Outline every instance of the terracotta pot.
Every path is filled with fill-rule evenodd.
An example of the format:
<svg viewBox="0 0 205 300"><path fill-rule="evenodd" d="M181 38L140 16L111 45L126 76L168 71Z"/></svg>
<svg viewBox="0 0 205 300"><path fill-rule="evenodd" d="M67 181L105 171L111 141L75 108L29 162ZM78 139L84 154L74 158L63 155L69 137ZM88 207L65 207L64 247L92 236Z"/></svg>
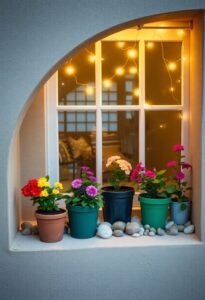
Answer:
<svg viewBox="0 0 205 300"><path fill-rule="evenodd" d="M58 212L50 213L40 211L36 211L35 214L37 221L39 232L39 236L41 241L48 243L57 242L63 239L64 228L66 217L66 211L62 209Z"/></svg>

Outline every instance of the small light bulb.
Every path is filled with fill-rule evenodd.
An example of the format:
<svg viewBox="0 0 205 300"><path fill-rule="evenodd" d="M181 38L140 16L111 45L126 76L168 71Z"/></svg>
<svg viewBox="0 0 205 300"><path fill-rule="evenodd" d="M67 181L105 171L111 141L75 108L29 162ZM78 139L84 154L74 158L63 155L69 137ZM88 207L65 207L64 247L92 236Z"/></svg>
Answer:
<svg viewBox="0 0 205 300"><path fill-rule="evenodd" d="M65 70L66 74L71 75L73 75L75 73L75 69L72 65L68 65L70 66L67 66Z"/></svg>
<svg viewBox="0 0 205 300"><path fill-rule="evenodd" d="M94 63L95 63L96 58L94 54L91 54L91 56L90 54L88 58L89 62Z"/></svg>
<svg viewBox="0 0 205 300"><path fill-rule="evenodd" d="M121 48L121 49L125 46L125 42L121 41L117 42L117 47Z"/></svg>
<svg viewBox="0 0 205 300"><path fill-rule="evenodd" d="M154 42L147 42L146 45L147 49L153 49L154 47Z"/></svg>
<svg viewBox="0 0 205 300"><path fill-rule="evenodd" d="M89 95L93 95L94 93L94 87L92 86L87 86L86 89L86 94Z"/></svg>
<svg viewBox="0 0 205 300"><path fill-rule="evenodd" d="M63 86L66 84L63 82L60 84Z"/></svg>
<svg viewBox="0 0 205 300"><path fill-rule="evenodd" d="M122 76L123 75L125 71L123 67L118 67L117 69L116 67L115 73L120 76Z"/></svg>
<svg viewBox="0 0 205 300"><path fill-rule="evenodd" d="M174 87L170 87L170 92L174 92L175 88L174 90Z"/></svg>
<svg viewBox="0 0 205 300"><path fill-rule="evenodd" d="M136 58L137 57L137 53L136 49L129 49L127 52L128 57L131 58Z"/></svg>
<svg viewBox="0 0 205 300"><path fill-rule="evenodd" d="M172 62L171 61L168 65L168 69L171 71L172 71L176 70L177 66L176 63Z"/></svg>
<svg viewBox="0 0 205 300"><path fill-rule="evenodd" d="M134 89L133 92L134 96L139 97L140 93L140 92L138 88Z"/></svg>
<svg viewBox="0 0 205 300"><path fill-rule="evenodd" d="M111 80L107 79L106 78L103 82L104 87L106 88L110 88L112 85L112 84Z"/></svg>
<svg viewBox="0 0 205 300"><path fill-rule="evenodd" d="M132 74L136 74L137 72L137 68L133 66L134 67L130 67L129 69L129 73Z"/></svg>

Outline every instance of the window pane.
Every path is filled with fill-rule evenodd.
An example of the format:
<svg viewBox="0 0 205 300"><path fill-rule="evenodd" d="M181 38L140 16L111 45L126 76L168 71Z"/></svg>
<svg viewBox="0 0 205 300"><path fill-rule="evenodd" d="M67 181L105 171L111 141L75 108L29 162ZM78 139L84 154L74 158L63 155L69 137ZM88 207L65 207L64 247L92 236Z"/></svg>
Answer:
<svg viewBox="0 0 205 300"><path fill-rule="evenodd" d="M107 127L103 125L103 150L102 148L103 156L103 180L104 184L108 184L109 173L106 169L105 165L107 160L110 156L117 155L121 156L122 159L127 159L133 166L137 163L139 158L138 155L139 141L138 143L139 135L139 116L138 112L130 112L130 118L127 118L127 112L123 111L119 111L121 112L116 112L116 122L107 122ZM110 113L106 112L102 114L109 114ZM111 117L113 114L111 112Z"/></svg>
<svg viewBox="0 0 205 300"><path fill-rule="evenodd" d="M89 47L83 49L76 54L63 65L58 71L58 94L59 92L58 103L61 105L90 105L95 104L95 58L94 53L95 49L94 44L90 44Z"/></svg>
<svg viewBox="0 0 205 300"><path fill-rule="evenodd" d="M139 61L138 57L139 51L138 46L138 42L121 42L121 44L116 41L102 41L102 82L103 97L102 102L104 105L108 104L112 104L127 105L126 96L129 95L135 95L132 99L131 105L139 103L138 95L135 94L134 91L139 88L138 71ZM107 97L105 96L107 92ZM112 102L115 100L117 102Z"/></svg>
<svg viewBox="0 0 205 300"><path fill-rule="evenodd" d="M181 143L181 113L178 111L152 111L146 112L146 167L151 168L155 167L158 169L164 169L168 161L172 160L173 156L172 146L175 144Z"/></svg>
<svg viewBox="0 0 205 300"><path fill-rule="evenodd" d="M59 172L60 181L62 181L64 186L64 190L66 190L71 182L75 177L79 176L79 167L85 165L89 166L96 173L95 166L95 157L93 149L92 138L93 134L95 134L95 126L96 122L95 113L91 112L84 112L80 113L75 111L66 114L67 118L64 123L65 124L60 123L59 126ZM87 122L88 118L92 118L93 122ZM78 119L84 120L86 121L78 121ZM77 120L74 123L73 120Z"/></svg>
<svg viewBox="0 0 205 300"><path fill-rule="evenodd" d="M146 103L151 105L177 105L181 104L181 49L182 45L181 42L147 42L145 46L145 95ZM150 43L152 43L153 47L149 47Z"/></svg>

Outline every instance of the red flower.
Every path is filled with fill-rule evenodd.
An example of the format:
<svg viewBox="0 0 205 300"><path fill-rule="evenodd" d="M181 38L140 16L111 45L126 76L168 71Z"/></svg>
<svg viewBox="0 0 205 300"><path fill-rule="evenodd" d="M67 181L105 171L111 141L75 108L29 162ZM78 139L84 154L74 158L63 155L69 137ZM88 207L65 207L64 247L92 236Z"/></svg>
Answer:
<svg viewBox="0 0 205 300"><path fill-rule="evenodd" d="M31 196L30 186L28 184L26 185L21 189L22 193L25 197Z"/></svg>
<svg viewBox="0 0 205 300"><path fill-rule="evenodd" d="M42 189L41 188L37 186L33 186L31 189L31 195L35 197L36 197L40 196Z"/></svg>
<svg viewBox="0 0 205 300"><path fill-rule="evenodd" d="M174 159L173 161L171 161L167 163L167 167L174 167L178 164L177 163Z"/></svg>
<svg viewBox="0 0 205 300"><path fill-rule="evenodd" d="M180 144L175 144L173 147L173 151L175 152L179 152L184 150L184 146Z"/></svg>

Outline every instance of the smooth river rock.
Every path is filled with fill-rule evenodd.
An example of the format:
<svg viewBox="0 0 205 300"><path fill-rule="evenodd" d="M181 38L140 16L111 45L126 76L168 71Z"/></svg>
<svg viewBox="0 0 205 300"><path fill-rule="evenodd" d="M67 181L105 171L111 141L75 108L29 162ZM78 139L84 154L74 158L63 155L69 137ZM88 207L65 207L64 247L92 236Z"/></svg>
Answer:
<svg viewBox="0 0 205 300"><path fill-rule="evenodd" d="M166 224L165 229L168 230L174 225L174 221L170 221Z"/></svg>
<svg viewBox="0 0 205 300"><path fill-rule="evenodd" d="M184 233L186 234L190 234L194 232L195 226L192 224L184 228Z"/></svg>
<svg viewBox="0 0 205 300"><path fill-rule="evenodd" d="M111 237L112 237L112 233L113 233L111 228L106 224L100 224L98 227L97 232L97 236L102 238L107 239Z"/></svg>
<svg viewBox="0 0 205 300"><path fill-rule="evenodd" d="M175 236L178 235L178 229L177 224L176 226L175 224L171 226L167 231L168 234L171 235Z"/></svg>
<svg viewBox="0 0 205 300"><path fill-rule="evenodd" d="M158 228L157 231L157 235L162 236L166 235L165 234L165 230L161 228Z"/></svg>
<svg viewBox="0 0 205 300"><path fill-rule="evenodd" d="M140 224L139 224L135 222L130 222L132 223L127 223L126 228L125 230L128 235L131 235L135 233L139 233L141 227Z"/></svg>
<svg viewBox="0 0 205 300"><path fill-rule="evenodd" d="M121 230L117 229L113 231L113 236L118 237L122 237L124 234L125 233Z"/></svg>
<svg viewBox="0 0 205 300"><path fill-rule="evenodd" d="M126 226L126 223L121 221L116 221L118 222L114 222L112 226L112 229L115 230L119 230L124 231Z"/></svg>

